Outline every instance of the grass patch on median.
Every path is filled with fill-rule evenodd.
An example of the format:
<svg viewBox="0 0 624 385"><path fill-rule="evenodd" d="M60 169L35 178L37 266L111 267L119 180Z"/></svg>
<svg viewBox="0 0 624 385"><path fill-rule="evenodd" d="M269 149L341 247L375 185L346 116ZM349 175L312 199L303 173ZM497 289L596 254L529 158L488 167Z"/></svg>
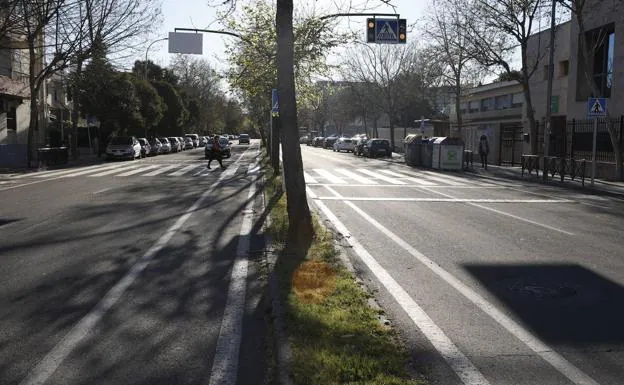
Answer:
<svg viewBox="0 0 624 385"><path fill-rule="evenodd" d="M268 177L266 187L267 201L271 201L271 224L269 231L279 255L276 269L284 311L284 323L293 353L290 369L294 384L326 385L333 384L364 384L379 385L402 384L421 385L427 383L421 380L411 380L406 369L409 355L395 332L384 327L377 318L377 311L368 305L369 294L356 282L354 277L340 262L332 234L323 227L318 218L314 216L315 239L303 260L284 253L288 224L286 197L282 192L281 179Z"/></svg>

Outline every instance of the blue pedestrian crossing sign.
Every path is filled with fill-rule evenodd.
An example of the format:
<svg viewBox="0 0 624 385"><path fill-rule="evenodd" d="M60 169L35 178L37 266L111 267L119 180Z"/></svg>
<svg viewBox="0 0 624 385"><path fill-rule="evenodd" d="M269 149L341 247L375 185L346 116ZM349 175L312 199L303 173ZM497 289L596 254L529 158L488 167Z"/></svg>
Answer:
<svg viewBox="0 0 624 385"><path fill-rule="evenodd" d="M375 38L376 43L399 43L399 20L395 18L396 19L376 19Z"/></svg>
<svg viewBox="0 0 624 385"><path fill-rule="evenodd" d="M589 98L587 105L587 115L590 117L601 117L607 115L607 102L606 98Z"/></svg>

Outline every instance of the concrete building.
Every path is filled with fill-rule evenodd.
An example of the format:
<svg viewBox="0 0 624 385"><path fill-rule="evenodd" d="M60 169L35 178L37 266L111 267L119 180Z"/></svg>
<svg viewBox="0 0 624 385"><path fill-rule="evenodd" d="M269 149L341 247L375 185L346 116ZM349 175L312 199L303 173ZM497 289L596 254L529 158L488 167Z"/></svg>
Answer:
<svg viewBox="0 0 624 385"><path fill-rule="evenodd" d="M71 115L73 108L72 104L68 97L67 90L67 78L62 74L53 74L47 81L47 92L46 103L49 113L49 118L48 133L52 145L60 145L60 141L67 141L69 132L69 128L71 124ZM62 126L60 122L65 122Z"/></svg>
<svg viewBox="0 0 624 385"><path fill-rule="evenodd" d="M465 142L465 148L477 153L478 149L479 138L485 134L488 138L490 149L489 161L493 164L520 164L522 149L522 125L524 97L521 84L515 81L508 81L504 82L495 82L470 89L464 92L461 99L461 110L463 122L462 137ZM452 108L450 114L451 125L455 127L458 118Z"/></svg>

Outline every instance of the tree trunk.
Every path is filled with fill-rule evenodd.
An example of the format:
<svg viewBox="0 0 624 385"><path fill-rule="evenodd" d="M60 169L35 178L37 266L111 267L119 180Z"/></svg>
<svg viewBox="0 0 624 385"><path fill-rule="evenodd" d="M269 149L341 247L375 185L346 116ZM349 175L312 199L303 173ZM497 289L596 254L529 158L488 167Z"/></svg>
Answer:
<svg viewBox="0 0 624 385"><path fill-rule="evenodd" d="M258 123L259 131L261 138L261 146L264 147L267 153L267 156L270 156L269 149L267 145L266 135L265 133L264 124L265 123L260 120L256 123Z"/></svg>
<svg viewBox="0 0 624 385"><path fill-rule="evenodd" d="M35 48L36 40L34 37L28 41L29 51L29 79L30 101L30 107L29 126L27 136L27 166L28 168L32 167L32 159L35 152L35 139L34 137L35 131L38 131L39 116L38 115L38 91L36 75L36 52Z"/></svg>
<svg viewBox="0 0 624 385"><path fill-rule="evenodd" d="M83 62L80 56L77 62L75 77L76 81L74 82L72 96L73 101L72 118L72 126L71 133L72 131L71 151L74 159L78 159L78 154L77 150L78 144L78 123L80 106L80 102L78 88L77 84L82 74L82 70Z"/></svg>
<svg viewBox="0 0 624 385"><path fill-rule="evenodd" d="M458 137L462 137L463 120L461 110L461 74L459 71L456 75L455 96L455 106L457 121L457 131Z"/></svg>
<svg viewBox="0 0 624 385"><path fill-rule="evenodd" d="M392 118L389 119L390 137L391 151L395 152L395 145L394 134L395 130L394 123Z"/></svg>
<svg viewBox="0 0 624 385"><path fill-rule="evenodd" d="M298 139L297 109L295 94L294 67L293 4L293 0L277 0L276 15L276 26L278 42L277 53L278 75L278 90L280 97L281 136L283 143L283 160L284 178L286 190L289 225L288 237L304 254L311 243L314 233L310 211L308 206L300 146Z"/></svg>

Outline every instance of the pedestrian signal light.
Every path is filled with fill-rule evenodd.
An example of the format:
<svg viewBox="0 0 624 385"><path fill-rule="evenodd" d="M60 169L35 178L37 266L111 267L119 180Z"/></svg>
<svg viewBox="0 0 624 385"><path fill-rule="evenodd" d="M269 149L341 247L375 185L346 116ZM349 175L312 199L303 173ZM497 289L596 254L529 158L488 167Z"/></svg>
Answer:
<svg viewBox="0 0 624 385"><path fill-rule="evenodd" d="M375 23L375 19L373 18L368 18L367 21L367 43L374 43L376 42Z"/></svg>
<svg viewBox="0 0 624 385"><path fill-rule="evenodd" d="M406 19L399 19L398 29L399 33L399 37L398 42L401 44L405 44L406 42L407 27L406 23Z"/></svg>

